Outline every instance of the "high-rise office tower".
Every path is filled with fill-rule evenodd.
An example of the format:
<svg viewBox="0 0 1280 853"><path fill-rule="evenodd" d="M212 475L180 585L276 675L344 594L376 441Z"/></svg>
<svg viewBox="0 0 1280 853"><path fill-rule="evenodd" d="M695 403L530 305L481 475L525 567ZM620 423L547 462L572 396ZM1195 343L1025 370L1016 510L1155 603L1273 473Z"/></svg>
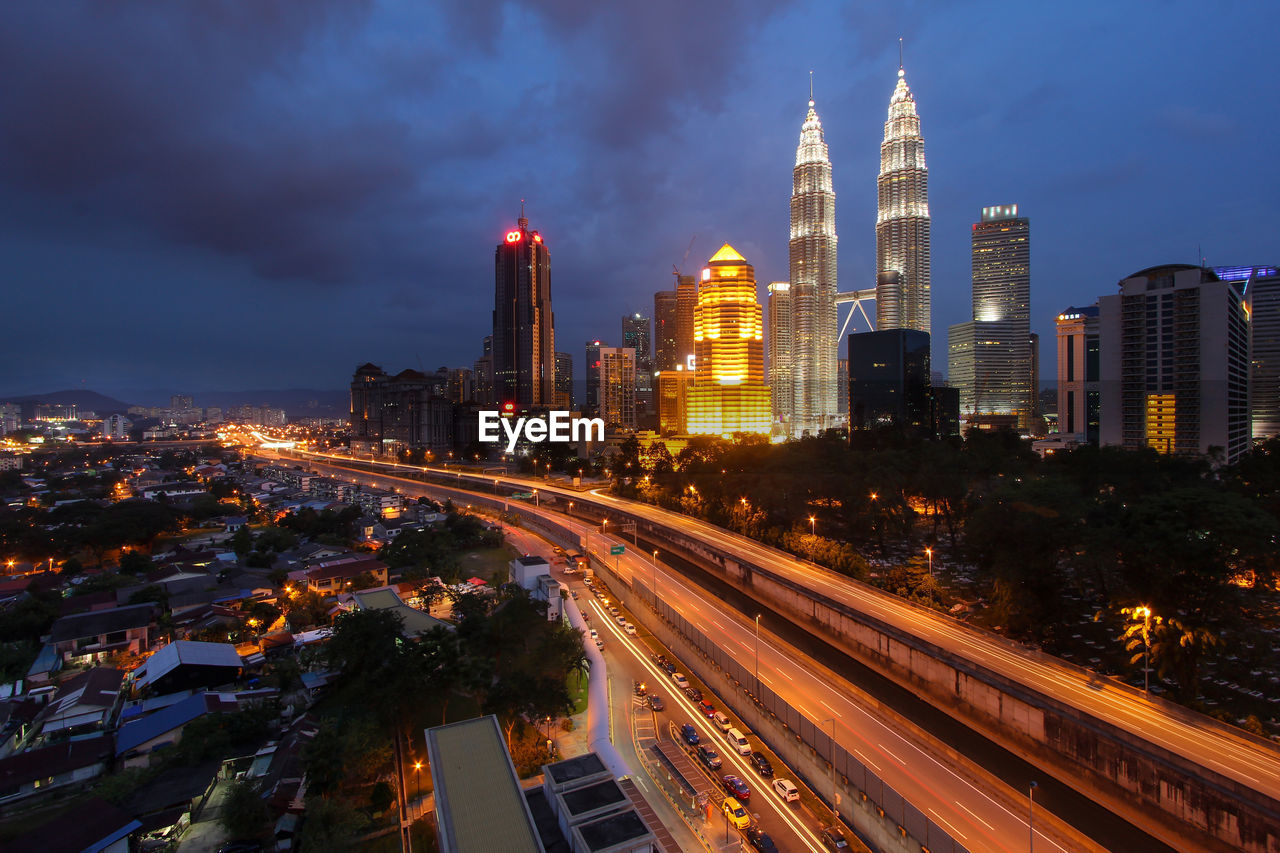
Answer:
<svg viewBox="0 0 1280 853"><path fill-rule="evenodd" d="M908 329L897 329L849 335L848 381L850 437L855 430L895 425L924 430L932 430L930 358L930 338L926 333Z"/></svg>
<svg viewBox="0 0 1280 853"><path fill-rule="evenodd" d="M493 335L485 335L482 344L482 356L474 362L473 367L475 387L474 391L476 402L483 405L493 405L495 401L493 390L493 358L492 353Z"/></svg>
<svg viewBox="0 0 1280 853"><path fill-rule="evenodd" d="M698 300L699 287L696 276L676 275L677 316L676 321L676 357L678 362L686 364L686 369L690 369L689 358L695 351L694 328L694 316Z"/></svg>
<svg viewBox="0 0 1280 853"><path fill-rule="evenodd" d="M495 249L495 306L493 314L493 387L496 400L503 403L510 402L521 408L552 405L554 400L554 317L552 309L549 253L540 233L529 230L523 207L517 228L508 232Z"/></svg>
<svg viewBox="0 0 1280 853"><path fill-rule="evenodd" d="M1223 461L1232 465L1249 449L1251 434L1249 403L1249 321L1241 281L1223 281L1213 269L1177 264L1146 269L1119 282L1119 293L1099 298L1101 414L1100 443L1131 448L1151 447L1162 453L1209 455L1214 447L1223 450Z"/></svg>
<svg viewBox="0 0 1280 853"><path fill-rule="evenodd" d="M677 364L673 368L657 372L655 377L659 430L662 435L684 434L687 429L688 391L696 377L695 371L686 370L684 364Z"/></svg>
<svg viewBox="0 0 1280 853"><path fill-rule="evenodd" d="M905 81L905 73L900 64L897 83L890 102L881 150L881 163L878 181L878 207L876 231L877 263L876 305L877 329L910 328L929 333L931 329L930 252L930 221L924 146L914 98Z"/></svg>
<svg viewBox="0 0 1280 853"><path fill-rule="evenodd" d="M672 369L678 362L676 337L677 333L677 294L674 290L654 292L653 338L654 348L654 368L659 371Z"/></svg>
<svg viewBox="0 0 1280 853"><path fill-rule="evenodd" d="M598 414L607 424L619 426L626 429L635 429L637 424L636 385L636 351L630 347L610 347L602 346L598 349L599 365L596 375L596 396L599 402Z"/></svg>
<svg viewBox="0 0 1280 853"><path fill-rule="evenodd" d="M687 391L687 429L690 434L730 435L741 432L769 434L771 425L770 388L765 384L762 310L756 298L756 286L753 267L735 250L726 243L710 260L703 270L694 322L696 367L694 383Z"/></svg>
<svg viewBox="0 0 1280 853"><path fill-rule="evenodd" d="M623 346L635 349L635 406L639 416L648 416L653 410L653 364L650 345L650 318L638 313L622 317L622 328Z"/></svg>
<svg viewBox="0 0 1280 853"><path fill-rule="evenodd" d="M554 405L559 408L568 409L573 407L573 378L572 357L570 353L555 352L555 396Z"/></svg>
<svg viewBox="0 0 1280 853"><path fill-rule="evenodd" d="M1030 260L1029 219L1018 217L1017 204L983 207L980 221L972 226L972 320L949 329L949 382L960 390L961 414L971 420L996 419L1000 422L1011 421L1019 430L1029 430L1035 405L1029 315L1030 289Z"/></svg>
<svg viewBox="0 0 1280 853"><path fill-rule="evenodd" d="M828 148L811 94L797 149L793 174L793 193L791 197L789 257L789 298L792 314L790 351L787 360L792 385L789 402L784 395L780 402L791 407L777 413L784 423L789 421L791 435L815 434L835 423L838 413L837 370L838 331L835 301L837 286L837 238L835 224L835 198Z"/></svg>
<svg viewBox="0 0 1280 853"><path fill-rule="evenodd" d="M585 371L586 390L584 408L586 414L594 416L599 414L601 402L599 392L599 381L601 362L601 349L608 346L599 340L586 342Z"/></svg>
<svg viewBox="0 0 1280 853"><path fill-rule="evenodd" d="M1101 394L1100 387L1100 342L1098 328L1098 306L1068 307L1056 317L1057 360L1058 432L1065 436L1075 436L1074 440L1080 443L1099 444Z"/></svg>
<svg viewBox="0 0 1280 853"><path fill-rule="evenodd" d="M771 391L771 406L775 431L784 436L790 434L790 423L793 413L793 391L791 373L792 323L792 311L789 282L773 282L768 285L766 334L768 345L768 374Z"/></svg>
<svg viewBox="0 0 1280 853"><path fill-rule="evenodd" d="M1215 267L1214 271L1223 281L1237 281L1243 284L1246 302L1249 306L1252 362L1250 392L1252 425L1251 430L1253 440L1260 440L1280 435L1280 272L1275 266L1267 267Z"/></svg>

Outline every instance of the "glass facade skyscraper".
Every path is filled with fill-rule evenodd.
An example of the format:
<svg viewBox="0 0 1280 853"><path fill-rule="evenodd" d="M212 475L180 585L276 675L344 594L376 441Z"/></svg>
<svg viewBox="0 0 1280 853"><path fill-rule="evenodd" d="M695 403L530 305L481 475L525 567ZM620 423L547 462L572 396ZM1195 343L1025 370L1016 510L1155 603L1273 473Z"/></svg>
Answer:
<svg viewBox="0 0 1280 853"><path fill-rule="evenodd" d="M495 305L492 318L493 326L491 361L492 395L498 403L510 402L521 408L553 405L555 398L555 367L554 316L552 311L549 253L540 233L529 230L523 210L516 229L509 231L495 249Z"/></svg>
<svg viewBox="0 0 1280 853"><path fill-rule="evenodd" d="M775 397L774 404L789 408L774 412L774 418L789 426L790 435L814 434L835 424L838 417L837 372L838 329L835 302L837 287L837 237L835 225L835 196L832 183L832 168L821 122L811 98L796 152L791 203L789 255L789 299L791 314L789 353L778 348L778 357L786 361L777 367L790 376L791 392Z"/></svg>
<svg viewBox="0 0 1280 853"><path fill-rule="evenodd" d="M877 330L908 328L930 333L931 329L930 246L931 223L928 204L928 176L919 119L914 98L906 83L904 70L900 67L896 86L891 98L881 149L881 163L878 181L878 208L876 229L877 271L876 301Z"/></svg>

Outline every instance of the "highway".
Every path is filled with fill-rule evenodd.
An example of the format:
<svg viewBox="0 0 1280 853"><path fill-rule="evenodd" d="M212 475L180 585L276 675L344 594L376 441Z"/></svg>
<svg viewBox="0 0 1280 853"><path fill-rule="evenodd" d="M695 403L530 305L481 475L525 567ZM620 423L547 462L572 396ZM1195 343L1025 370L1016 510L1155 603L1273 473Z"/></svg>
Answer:
<svg viewBox="0 0 1280 853"><path fill-rule="evenodd" d="M965 767L950 763L943 745L915 740L921 734L901 731L860 704L856 693L839 674L824 669L766 631L761 631L760 666L762 681L812 720L836 719L836 742L866 763L887 783L975 853L1019 853L1026 850L1029 832L1025 796L1004 786L979 783ZM747 625L730 606L706 594L660 564L657 568L660 595L726 649L740 648L744 656L754 655L754 623ZM432 484L335 466L331 471L350 481L385 488L396 488L407 494L436 494ZM1072 832L1064 839L1058 822L1046 822L1043 812L1035 822L1037 850L1074 851L1100 849ZM607 537L582 522L557 515L558 519L584 536L591 529L592 552L607 555ZM605 638L608 644L638 644L621 632L607 613L592 616L597 628L613 632ZM656 569L650 560L628 551L620 568L624 575L634 571L650 577ZM702 722L691 703L677 691L668 690L662 697L687 706L688 721ZM650 674L649 683L670 683L645 655L639 655ZM735 772L745 780L755 776L745 764ZM726 763L737 757L729 750L719 750Z"/></svg>
<svg viewBox="0 0 1280 853"><path fill-rule="evenodd" d="M1002 676L1016 680L1029 689L1108 723L1275 800L1280 793L1280 750L1242 737L1200 715L1093 679L1087 673L1050 656L978 630L943 615L914 606L871 587L710 524L654 506L618 498L602 490L592 490L589 497L597 506L674 528L727 554L762 566L841 603ZM525 478L470 475L436 467L427 469L438 475L457 476L462 483L468 480L537 489L545 496L555 495L566 501L582 502L585 496L579 491ZM334 454L315 454L341 463L353 460ZM388 463L388 467L410 471L422 468Z"/></svg>

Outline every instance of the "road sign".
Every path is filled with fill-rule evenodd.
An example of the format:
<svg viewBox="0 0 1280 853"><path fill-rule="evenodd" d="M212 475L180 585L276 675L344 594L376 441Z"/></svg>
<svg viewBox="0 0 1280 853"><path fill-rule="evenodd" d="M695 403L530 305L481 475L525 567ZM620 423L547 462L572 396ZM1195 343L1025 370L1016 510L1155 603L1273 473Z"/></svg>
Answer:
<svg viewBox="0 0 1280 853"><path fill-rule="evenodd" d="M621 555L625 553L625 545L620 544L611 546L610 551L610 555Z"/></svg>

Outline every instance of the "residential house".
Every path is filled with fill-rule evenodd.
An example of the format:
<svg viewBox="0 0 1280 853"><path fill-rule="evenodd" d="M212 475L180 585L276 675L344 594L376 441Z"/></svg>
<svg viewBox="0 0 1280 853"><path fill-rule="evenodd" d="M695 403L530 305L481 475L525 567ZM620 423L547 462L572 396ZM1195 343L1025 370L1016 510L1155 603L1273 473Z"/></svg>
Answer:
<svg viewBox="0 0 1280 853"><path fill-rule="evenodd" d="M42 737L51 738L112 729L120 704L124 672L114 668L96 667L69 678L60 685L38 719Z"/></svg>
<svg viewBox="0 0 1280 853"><path fill-rule="evenodd" d="M98 662L102 656L116 653L143 654L151 649L155 606L152 602L63 616L52 625L49 640L66 662Z"/></svg>
<svg viewBox="0 0 1280 853"><path fill-rule="evenodd" d="M389 566L378 560L360 556L354 558L322 563L306 570L305 579L307 588L322 595L332 595L346 590L352 580L366 571L373 576L378 586L386 586L388 579Z"/></svg>
<svg viewBox="0 0 1280 853"><path fill-rule="evenodd" d="M95 778L106 771L112 757L111 736L105 734L95 738L65 741L58 744L16 754L0 760L0 804L11 802Z"/></svg>
<svg viewBox="0 0 1280 853"><path fill-rule="evenodd" d="M42 853L127 853L131 850L130 837L143 826L128 812L103 799L94 798L76 805L72 812L58 815L11 841L12 850L38 850Z"/></svg>
<svg viewBox="0 0 1280 853"><path fill-rule="evenodd" d="M189 723L209 713L236 712L239 708L233 694L207 693L195 693L176 703L163 708L147 716L128 722L118 731L115 754L125 768L150 766L153 752L178 744L181 740L183 731Z"/></svg>
<svg viewBox="0 0 1280 853"><path fill-rule="evenodd" d="M230 644L179 640L160 649L134 671L134 680L136 685L155 694L168 693L196 687L211 687L230 683L239 677L243 663L234 646Z"/></svg>

